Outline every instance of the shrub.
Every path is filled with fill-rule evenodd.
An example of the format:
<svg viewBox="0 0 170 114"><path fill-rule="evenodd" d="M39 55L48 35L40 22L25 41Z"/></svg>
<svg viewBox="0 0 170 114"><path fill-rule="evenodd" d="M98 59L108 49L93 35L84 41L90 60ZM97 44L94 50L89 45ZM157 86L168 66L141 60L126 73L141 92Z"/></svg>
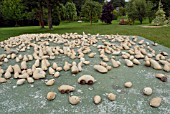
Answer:
<svg viewBox="0 0 170 114"><path fill-rule="evenodd" d="M128 25L129 23L128 19L122 19L124 18L120 19L119 24L122 25Z"/></svg>

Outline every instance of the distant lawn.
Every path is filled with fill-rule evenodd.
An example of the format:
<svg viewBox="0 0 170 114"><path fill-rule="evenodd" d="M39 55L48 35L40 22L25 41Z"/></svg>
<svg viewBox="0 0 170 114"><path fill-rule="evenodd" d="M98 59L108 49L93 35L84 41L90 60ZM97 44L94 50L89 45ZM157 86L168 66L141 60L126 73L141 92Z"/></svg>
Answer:
<svg viewBox="0 0 170 114"><path fill-rule="evenodd" d="M140 25L137 21L136 25L118 25L118 23L119 22L115 21L112 23L114 24L108 25L101 23L95 23L91 26L90 27L90 23L86 23L70 22L72 23L64 22L62 23L58 26L54 26L54 30L50 31L49 29L48 31L48 27L45 27L45 29L40 29L40 27L36 26L18 27L8 27L0 28L0 39L1 41L6 39L12 36L15 36L28 33L56 33L60 34L65 33L76 32L80 34L82 34L83 30L85 33L98 34L96 33L103 34L111 34L130 35L136 35L144 37L160 44L170 48L170 25L169 27L153 28L144 28L140 26L147 25L148 24L144 22L144 24L142 25Z"/></svg>

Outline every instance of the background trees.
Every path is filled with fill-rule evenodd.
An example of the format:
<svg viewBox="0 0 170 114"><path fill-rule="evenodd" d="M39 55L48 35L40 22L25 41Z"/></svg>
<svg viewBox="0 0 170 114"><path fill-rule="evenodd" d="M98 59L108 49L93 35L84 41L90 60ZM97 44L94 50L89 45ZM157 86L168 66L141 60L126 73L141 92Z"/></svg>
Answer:
<svg viewBox="0 0 170 114"><path fill-rule="evenodd" d="M155 12L157 12L153 9L154 5L153 3L154 2L148 1L146 3L146 16L148 17L149 21L150 24L155 17Z"/></svg>
<svg viewBox="0 0 170 114"><path fill-rule="evenodd" d="M168 18L170 15L170 0L161 0L161 2L163 6L162 7L165 12L165 14ZM155 10L157 10L158 9L160 0L148 0L146 1L150 1L154 3L155 4L153 8Z"/></svg>
<svg viewBox="0 0 170 114"><path fill-rule="evenodd" d="M132 20L133 24L135 20L138 19L142 25L143 19L144 18L146 17L146 1L144 0L132 0L127 4L127 8L126 6L127 10L128 17Z"/></svg>
<svg viewBox="0 0 170 114"><path fill-rule="evenodd" d="M88 21L89 19L92 26L92 21L97 21L101 14L102 8L101 4L97 2L93 1L87 0L83 6L82 5L81 15L84 16Z"/></svg>
<svg viewBox="0 0 170 114"><path fill-rule="evenodd" d="M18 26L18 22L17 24L18 21L23 19L24 13L23 14L24 7L22 3L21 4L21 0L3 0L1 4L1 12L3 16L3 18L8 20L11 19L15 21L16 22L15 26Z"/></svg>
<svg viewBox="0 0 170 114"><path fill-rule="evenodd" d="M156 17L152 22L152 24L157 26L164 25L166 21L165 13L162 7L164 6L162 4L160 0L158 10L156 13Z"/></svg>
<svg viewBox="0 0 170 114"><path fill-rule="evenodd" d="M43 28L48 24L48 29L53 29L53 25L59 25L61 20L62 21L77 21L75 20L90 21L91 25L92 23L93 22L98 22L98 19L101 19L103 22L110 23L112 22L112 18L114 17L114 20L122 20L122 19L127 21L127 22L123 24L129 24L129 20L134 23L138 19L142 25L143 20L148 18L150 23L154 18L159 14L155 12L160 8L158 8L160 0L129 0L129 2L125 2L125 0L110 0L110 2L108 5L106 0L28 0L0 0L0 26L12 26L19 25L23 26L30 25L40 25L41 28ZM166 21L170 15L170 0L161 0L162 4L162 10L165 11L165 15ZM109 4L113 4L113 8L109 6ZM102 9L103 6L103 11ZM169 19L170 21L170 16Z"/></svg>
<svg viewBox="0 0 170 114"><path fill-rule="evenodd" d="M114 10L113 6L110 2L106 4L103 6L102 16L101 14L101 20L106 23L109 24L111 24L112 20L113 20L114 16L112 12Z"/></svg>
<svg viewBox="0 0 170 114"><path fill-rule="evenodd" d="M111 0L110 2L112 3L114 8L119 7L125 7L125 0Z"/></svg>
<svg viewBox="0 0 170 114"><path fill-rule="evenodd" d="M65 9L65 15L67 20L72 21L76 19L77 15L76 7L74 3L72 2L67 2L65 6L66 11Z"/></svg>
<svg viewBox="0 0 170 114"><path fill-rule="evenodd" d="M32 20L38 19L37 20L39 21L39 25L42 27L40 28L44 28L44 10L45 4L44 0L28 0L30 1L26 0L22 0L22 2L25 7L24 11L25 13L25 19Z"/></svg>

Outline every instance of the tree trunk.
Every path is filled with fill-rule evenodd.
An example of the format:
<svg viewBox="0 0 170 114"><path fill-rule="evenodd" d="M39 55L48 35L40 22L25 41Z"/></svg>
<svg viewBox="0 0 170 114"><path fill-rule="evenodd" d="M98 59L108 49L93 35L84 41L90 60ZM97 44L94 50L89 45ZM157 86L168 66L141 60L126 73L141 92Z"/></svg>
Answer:
<svg viewBox="0 0 170 114"><path fill-rule="evenodd" d="M139 16L140 25L141 23L142 25L143 20L142 16Z"/></svg>
<svg viewBox="0 0 170 114"><path fill-rule="evenodd" d="M152 21L152 18L149 17L149 23L153 22Z"/></svg>
<svg viewBox="0 0 170 114"><path fill-rule="evenodd" d="M43 11L43 7L41 1L40 4L40 10L39 19L41 28L44 28L44 22Z"/></svg>
<svg viewBox="0 0 170 114"><path fill-rule="evenodd" d="M50 1L51 0L46 0L47 5L48 9L48 25L50 30L54 29L53 28L52 23L52 5Z"/></svg>
<svg viewBox="0 0 170 114"><path fill-rule="evenodd" d="M20 26L18 25L18 21L15 22L15 27L16 27Z"/></svg>

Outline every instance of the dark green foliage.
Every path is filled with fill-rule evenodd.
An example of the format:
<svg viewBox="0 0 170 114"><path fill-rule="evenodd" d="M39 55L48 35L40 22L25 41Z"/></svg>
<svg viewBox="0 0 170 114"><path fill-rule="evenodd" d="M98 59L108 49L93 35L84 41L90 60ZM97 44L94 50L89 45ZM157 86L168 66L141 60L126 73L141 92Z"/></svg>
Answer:
<svg viewBox="0 0 170 114"><path fill-rule="evenodd" d="M59 7L60 6L57 6L53 9L52 18L53 25L59 25L61 20L60 16Z"/></svg>
<svg viewBox="0 0 170 114"><path fill-rule="evenodd" d="M21 4L21 0L3 0L1 4L1 12L4 19L9 20L10 20L10 19L15 21L16 22L16 26L18 26L18 23L17 22L23 19L24 15L24 7L22 3Z"/></svg>
<svg viewBox="0 0 170 114"><path fill-rule="evenodd" d="M130 20L134 23L134 22L137 18L137 13L135 5L134 0L133 0L129 2L128 2L126 6L126 11L128 16Z"/></svg>
<svg viewBox="0 0 170 114"><path fill-rule="evenodd" d="M125 0L111 0L110 2L112 3L114 8L119 7L125 7Z"/></svg>
<svg viewBox="0 0 170 114"><path fill-rule="evenodd" d="M117 20L119 16L119 12L116 10L114 10L112 11L113 15L113 20Z"/></svg>
<svg viewBox="0 0 170 114"><path fill-rule="evenodd" d="M64 5L60 3L59 5L59 9L57 10L59 10L60 20L65 20L66 16L66 9Z"/></svg>
<svg viewBox="0 0 170 114"><path fill-rule="evenodd" d="M153 9L154 5L151 1L147 1L146 6L146 16L148 17L149 21L150 24L155 17L155 12L157 12Z"/></svg>
<svg viewBox="0 0 170 114"><path fill-rule="evenodd" d="M132 0L129 2L128 3L126 7L128 17L132 20L133 23L137 18L139 20L142 25L143 18L147 17L146 16L146 1L144 0Z"/></svg>
<svg viewBox="0 0 170 114"><path fill-rule="evenodd" d="M102 8L101 4L97 2L93 1L87 0L83 6L82 7L81 12L81 16L85 17L85 19L91 22L92 25L92 20L94 22L98 20L101 14Z"/></svg>
<svg viewBox="0 0 170 114"><path fill-rule="evenodd" d="M73 2L69 3L71 2L67 2L65 6L66 11L64 12L66 12L65 16L67 20L72 21L76 20L77 16L76 7L74 3Z"/></svg>
<svg viewBox="0 0 170 114"><path fill-rule="evenodd" d="M118 15L121 16L125 16L126 14L126 8L122 7L119 7L118 11Z"/></svg>
<svg viewBox="0 0 170 114"><path fill-rule="evenodd" d="M74 4L75 3L77 11L77 16L80 16L82 6L85 2L85 0L73 0Z"/></svg>

